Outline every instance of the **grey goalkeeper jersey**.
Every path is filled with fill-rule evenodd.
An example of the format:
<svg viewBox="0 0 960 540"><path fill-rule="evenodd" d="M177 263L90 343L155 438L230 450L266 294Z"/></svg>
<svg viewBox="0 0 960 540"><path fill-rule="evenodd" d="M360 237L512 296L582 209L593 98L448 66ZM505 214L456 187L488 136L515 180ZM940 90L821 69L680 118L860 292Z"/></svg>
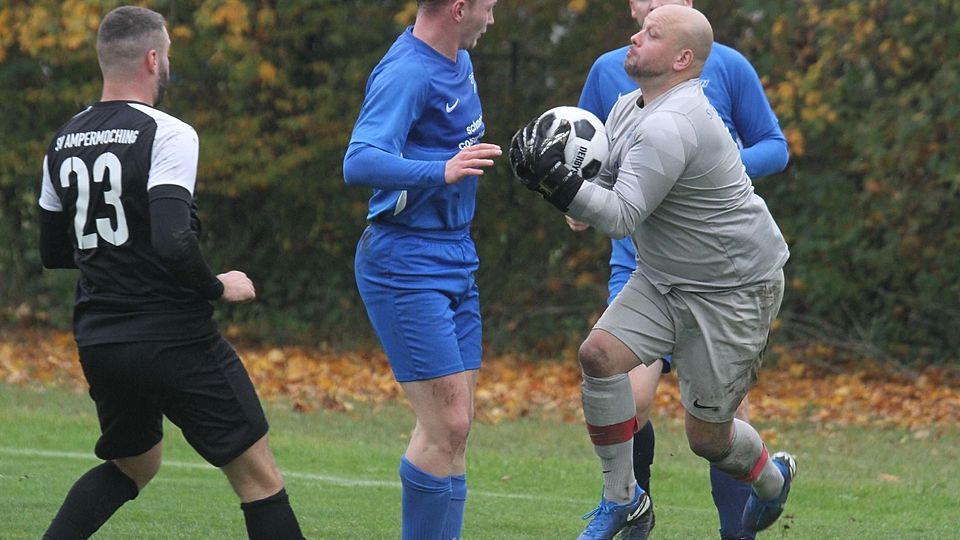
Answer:
<svg viewBox="0 0 960 540"><path fill-rule="evenodd" d="M719 116L704 95L698 79L690 79L642 106L640 89L618 99L605 124L612 151L594 183L585 182L570 205L568 214L617 239L630 235L637 249L638 269L664 294L672 288L695 292L706 292L733 288L770 279L783 267L789 256L787 245L764 201L755 192L736 145Z"/></svg>

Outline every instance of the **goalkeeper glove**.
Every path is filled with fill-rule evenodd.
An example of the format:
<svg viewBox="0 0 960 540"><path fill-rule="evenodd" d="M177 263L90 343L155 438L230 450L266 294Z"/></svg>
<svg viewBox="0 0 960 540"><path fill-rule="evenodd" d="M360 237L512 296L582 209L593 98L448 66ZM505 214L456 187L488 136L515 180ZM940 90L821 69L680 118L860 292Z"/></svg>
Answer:
<svg viewBox="0 0 960 540"><path fill-rule="evenodd" d="M579 190L583 180L577 173L564 164L564 148L571 132L571 126L567 120L562 119L554 133L548 136L548 130L557 119L552 113L530 121L513 136L509 152L510 164L516 178L527 188L541 194L545 199L563 212L567 211L571 202Z"/></svg>

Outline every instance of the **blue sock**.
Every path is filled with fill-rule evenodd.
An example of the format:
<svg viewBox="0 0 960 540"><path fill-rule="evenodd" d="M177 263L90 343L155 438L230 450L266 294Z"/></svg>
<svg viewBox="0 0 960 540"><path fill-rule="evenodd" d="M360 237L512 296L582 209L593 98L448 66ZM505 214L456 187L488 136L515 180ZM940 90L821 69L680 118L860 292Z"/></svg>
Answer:
<svg viewBox="0 0 960 540"><path fill-rule="evenodd" d="M710 465L710 475L712 487L712 495L719 514L720 526L720 533L722 537L754 539L756 534L750 534L742 530L741 526L743 510L752 491L750 484L740 481Z"/></svg>
<svg viewBox="0 0 960 540"><path fill-rule="evenodd" d="M402 540L439 540L451 500L451 477L436 477L416 467L403 456L401 460L399 472L402 485Z"/></svg>
<svg viewBox="0 0 960 540"><path fill-rule="evenodd" d="M453 475L450 477L451 485L451 494L442 536L442 540L457 540L461 539L465 503L467 496L467 484L465 475Z"/></svg>

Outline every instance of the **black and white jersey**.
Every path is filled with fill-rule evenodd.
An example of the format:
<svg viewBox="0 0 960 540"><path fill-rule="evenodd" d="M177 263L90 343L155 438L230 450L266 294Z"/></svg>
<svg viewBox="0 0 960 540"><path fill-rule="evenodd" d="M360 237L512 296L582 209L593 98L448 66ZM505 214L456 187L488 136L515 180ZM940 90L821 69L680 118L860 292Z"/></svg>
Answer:
<svg viewBox="0 0 960 540"><path fill-rule="evenodd" d="M95 104L71 119L53 138L44 159L40 205L44 210L63 213L74 250L74 260L80 270L74 317L76 339L80 345L138 341L179 340L200 337L216 331L212 316L212 306L195 291L180 284L164 265L152 246L148 189L169 184L183 187L193 196L195 187L199 147L197 134L191 126L161 111L138 102L112 101Z"/></svg>

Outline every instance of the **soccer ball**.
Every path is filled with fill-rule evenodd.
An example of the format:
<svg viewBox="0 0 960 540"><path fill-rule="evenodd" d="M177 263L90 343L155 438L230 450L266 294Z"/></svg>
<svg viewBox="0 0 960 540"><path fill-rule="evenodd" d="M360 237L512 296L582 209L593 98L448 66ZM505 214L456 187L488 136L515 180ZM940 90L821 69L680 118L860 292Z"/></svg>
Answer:
<svg viewBox="0 0 960 540"><path fill-rule="evenodd" d="M604 125L596 116L587 110L571 106L559 106L544 112L542 116L553 113L557 120L547 129L547 136L552 136L558 126L561 119L567 120L571 126L571 132L564 149L564 162L584 179L589 180L596 177L609 153L609 144Z"/></svg>

